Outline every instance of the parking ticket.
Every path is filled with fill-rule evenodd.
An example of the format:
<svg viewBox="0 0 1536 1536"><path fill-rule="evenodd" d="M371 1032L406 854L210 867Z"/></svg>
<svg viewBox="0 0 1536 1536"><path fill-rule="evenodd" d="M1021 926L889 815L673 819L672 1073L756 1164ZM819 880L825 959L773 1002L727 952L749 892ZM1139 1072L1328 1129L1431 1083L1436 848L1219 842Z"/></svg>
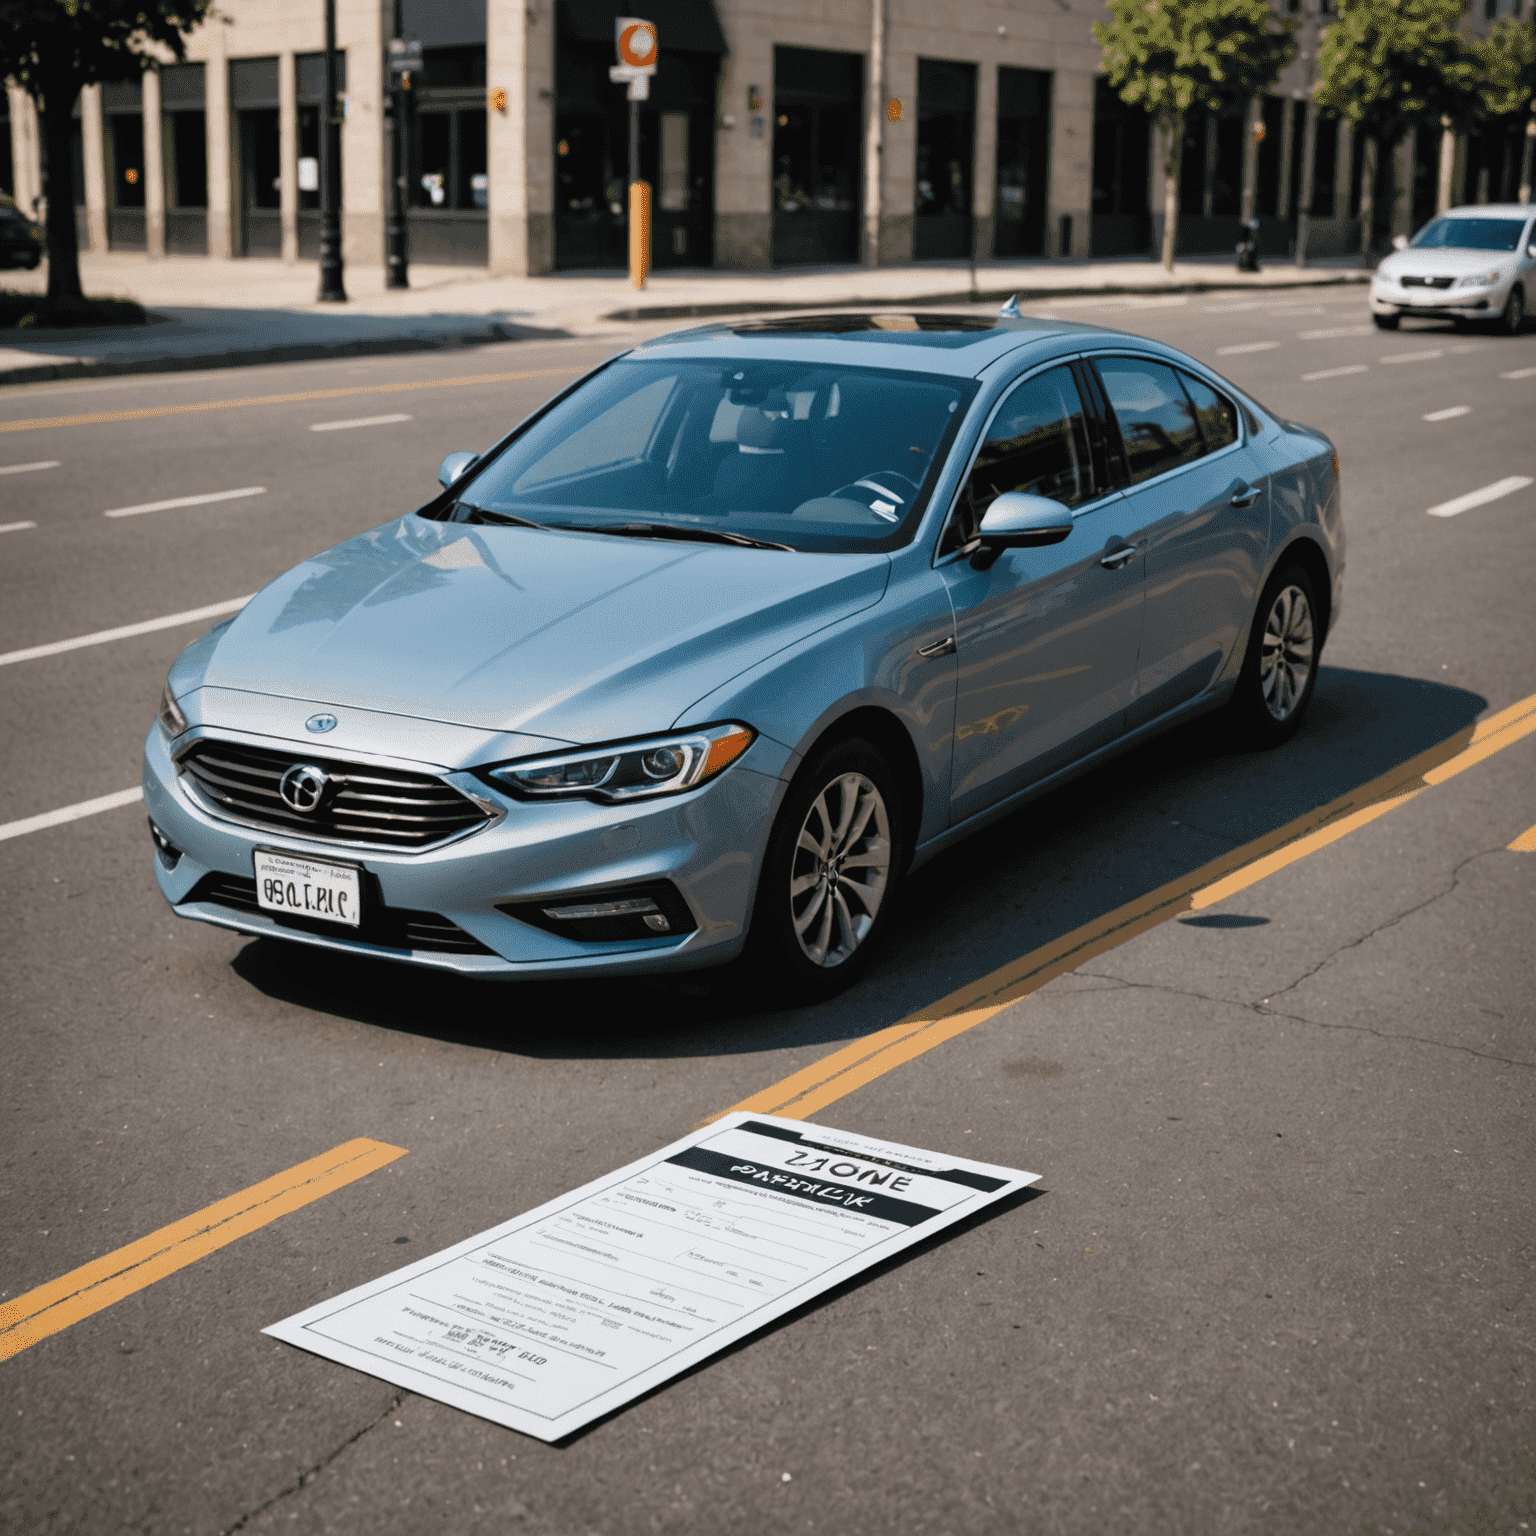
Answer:
<svg viewBox="0 0 1536 1536"><path fill-rule="evenodd" d="M799 1121L737 1111L652 1154L496 1227L263 1330L273 1337L546 1441L555 1441L614 1410L829 1289L1037 1180L1038 1175L850 1134Z"/></svg>

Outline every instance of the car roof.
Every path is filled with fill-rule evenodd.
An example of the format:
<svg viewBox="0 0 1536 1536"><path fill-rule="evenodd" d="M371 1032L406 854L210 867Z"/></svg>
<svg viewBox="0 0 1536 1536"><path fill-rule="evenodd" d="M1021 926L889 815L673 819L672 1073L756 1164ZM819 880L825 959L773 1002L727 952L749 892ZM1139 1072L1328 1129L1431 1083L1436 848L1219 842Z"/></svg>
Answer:
<svg viewBox="0 0 1536 1536"><path fill-rule="evenodd" d="M739 359L752 358L886 368L958 378L974 378L1007 354L1037 346L1045 356L1057 348L1094 337L1124 335L1100 327L1054 319L906 309L886 311L846 311L758 316L711 324L650 339L634 349L630 356Z"/></svg>

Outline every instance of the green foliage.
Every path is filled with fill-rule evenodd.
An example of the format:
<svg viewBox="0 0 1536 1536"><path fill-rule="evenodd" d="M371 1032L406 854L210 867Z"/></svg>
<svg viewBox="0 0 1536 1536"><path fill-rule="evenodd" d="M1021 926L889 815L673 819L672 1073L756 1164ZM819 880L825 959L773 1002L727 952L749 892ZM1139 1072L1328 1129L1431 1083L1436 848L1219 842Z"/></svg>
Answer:
<svg viewBox="0 0 1536 1536"><path fill-rule="evenodd" d="M1108 0L1112 20L1094 24L1094 35L1102 47L1107 80L1127 103L1139 106L1166 123L1173 123L1192 110L1218 111L1225 102L1241 101L1268 88L1294 55L1293 24L1277 19L1267 0Z"/></svg>
<svg viewBox="0 0 1536 1536"><path fill-rule="evenodd" d="M1478 79L1480 67L1473 40L1458 29L1464 9L1463 0L1339 0L1338 17L1325 33L1319 51L1319 82L1314 94L1319 106L1350 119L1358 131L1393 144L1412 126L1439 123L1444 116L1463 124L1479 111Z"/></svg>
<svg viewBox="0 0 1536 1536"><path fill-rule="evenodd" d="M1489 115L1500 116L1531 110L1536 93L1536 12L1524 24L1513 16L1507 16L1498 22L1475 47L1479 66L1482 104Z"/></svg>
<svg viewBox="0 0 1536 1536"><path fill-rule="evenodd" d="M39 99L50 81L56 89L73 85L75 95L84 84L134 78L154 61L145 51L150 44L160 44L180 59L184 57L183 35L204 20L211 0L0 0L0 76L9 76Z"/></svg>

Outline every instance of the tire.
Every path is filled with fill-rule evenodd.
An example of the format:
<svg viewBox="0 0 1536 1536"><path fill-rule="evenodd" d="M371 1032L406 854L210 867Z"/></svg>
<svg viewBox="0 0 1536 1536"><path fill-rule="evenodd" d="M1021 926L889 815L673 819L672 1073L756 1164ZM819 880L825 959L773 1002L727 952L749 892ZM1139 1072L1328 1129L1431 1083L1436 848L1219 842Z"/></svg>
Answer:
<svg viewBox="0 0 1536 1536"><path fill-rule="evenodd" d="M1283 567L1268 581L1256 610L1242 669L1228 711L1233 733L1240 745L1262 749L1277 747L1290 739L1298 730L1310 704L1316 681L1322 640L1317 617L1319 610L1311 578L1303 567L1294 564Z"/></svg>
<svg viewBox="0 0 1536 1536"><path fill-rule="evenodd" d="M1382 315L1373 313L1372 318L1374 324L1379 330L1396 331L1399 327L1401 318L1400 314Z"/></svg>
<svg viewBox="0 0 1536 1536"><path fill-rule="evenodd" d="M1519 335L1523 328L1525 315L1523 289L1517 284L1512 288L1496 324L1501 333L1511 335Z"/></svg>
<svg viewBox="0 0 1536 1536"><path fill-rule="evenodd" d="M769 838L758 886L747 950L748 966L755 980L778 1000L813 1002L846 989L866 969L888 919L905 860L905 822L895 776L883 755L867 740L850 739L830 745L798 774L781 808Z"/></svg>

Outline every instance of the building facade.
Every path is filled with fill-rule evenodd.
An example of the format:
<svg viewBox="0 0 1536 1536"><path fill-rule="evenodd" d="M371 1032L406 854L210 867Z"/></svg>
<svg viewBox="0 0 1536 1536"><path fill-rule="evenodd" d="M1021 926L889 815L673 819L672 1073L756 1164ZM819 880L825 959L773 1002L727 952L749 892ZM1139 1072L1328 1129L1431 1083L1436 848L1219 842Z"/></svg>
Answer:
<svg viewBox="0 0 1536 1536"><path fill-rule="evenodd" d="M918 0L397 0L403 31L422 46L407 90L392 92L386 59L396 25L396 0L336 0L341 59L343 254L350 264L383 262L394 134L403 142L411 259L521 274L625 265L630 113L623 87L609 81L616 15L638 9L658 26L661 65L638 115L640 174L653 188L653 265L737 268L1002 257L1132 256L1156 251L1161 241L1163 133L1107 87L1091 25L1107 14L1100 0L958 0L940 15ZM83 249L314 259L319 245L319 157L324 75L322 0L226 0L188 41L186 62L166 60L137 82L87 88L76 110L74 187ZM1270 95L1188 120L1179 189L1181 253L1231 251L1241 218L1257 213L1265 251L1282 257L1293 247L1308 140L1308 87L1333 0L1276 0L1297 23L1300 54ZM1397 167L1378 166L1377 241L1417 227L1439 204L1513 197L1523 123L1509 123L1467 139L1420 131L1399 146ZM1363 156L1346 123L1312 112L1310 254L1359 250ZM0 124L0 174L22 207L35 207L45 187L32 102L10 86ZM1478 25L1495 17L1536 0L1478 0Z"/></svg>

